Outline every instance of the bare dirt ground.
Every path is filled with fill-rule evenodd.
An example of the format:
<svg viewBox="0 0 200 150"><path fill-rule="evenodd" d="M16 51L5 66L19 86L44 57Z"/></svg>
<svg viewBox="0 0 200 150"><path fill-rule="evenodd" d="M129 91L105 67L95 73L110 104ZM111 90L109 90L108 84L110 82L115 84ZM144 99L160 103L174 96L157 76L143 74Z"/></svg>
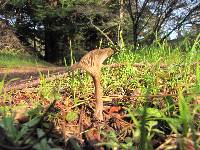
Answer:
<svg viewBox="0 0 200 150"><path fill-rule="evenodd" d="M61 73L65 72L66 68L64 67L38 67L40 68L34 67L24 67L26 68L22 67L24 68L10 68L12 69L4 68L0 68L0 79L1 81L6 74L6 80L9 80L15 78L19 78L25 80L23 79L28 79L32 77L38 77L40 73L48 74L49 72L49 74L56 73Z"/></svg>
<svg viewBox="0 0 200 150"><path fill-rule="evenodd" d="M24 68L24 67L22 68L10 68L12 69L4 68L0 68L0 81L4 80L5 82L5 86L8 90L9 89L12 87L13 89L18 86L19 87L26 87L22 85L24 84L27 84L29 82L30 84L35 82L39 80L39 76L42 74L46 76L57 75L62 74L66 72L66 67L30 67Z"/></svg>

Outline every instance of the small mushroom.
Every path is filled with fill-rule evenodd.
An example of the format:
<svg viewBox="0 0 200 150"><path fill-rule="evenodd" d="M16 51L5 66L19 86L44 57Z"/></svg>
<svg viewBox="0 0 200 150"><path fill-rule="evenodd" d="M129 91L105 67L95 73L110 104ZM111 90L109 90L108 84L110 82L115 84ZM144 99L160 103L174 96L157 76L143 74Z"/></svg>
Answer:
<svg viewBox="0 0 200 150"><path fill-rule="evenodd" d="M100 120L103 120L103 103L102 96L103 96L102 92L102 88L100 82L101 70L102 64L106 58L110 57L114 52L111 48L106 48L104 49L96 49L89 52L81 58L81 60L77 63L72 66L72 70L76 69L77 68L81 68L85 70L92 76L95 88L96 108L95 111L95 117Z"/></svg>

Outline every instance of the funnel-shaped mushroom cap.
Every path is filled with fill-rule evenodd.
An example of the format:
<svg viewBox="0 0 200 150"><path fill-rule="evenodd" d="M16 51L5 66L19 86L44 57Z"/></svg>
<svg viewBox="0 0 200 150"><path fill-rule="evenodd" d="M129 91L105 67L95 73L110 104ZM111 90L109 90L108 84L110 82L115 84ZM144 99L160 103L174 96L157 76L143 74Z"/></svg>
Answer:
<svg viewBox="0 0 200 150"><path fill-rule="evenodd" d="M103 49L96 49L89 52L84 56L81 59L78 64L80 67L87 71L93 76L98 72L100 71L102 64L106 58L110 57L114 52L111 48L107 48Z"/></svg>

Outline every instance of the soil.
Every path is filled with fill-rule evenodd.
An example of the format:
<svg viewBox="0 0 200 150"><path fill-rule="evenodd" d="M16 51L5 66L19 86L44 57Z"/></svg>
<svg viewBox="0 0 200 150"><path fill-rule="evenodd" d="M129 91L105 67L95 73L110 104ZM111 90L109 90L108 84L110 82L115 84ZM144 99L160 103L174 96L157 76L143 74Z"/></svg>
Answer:
<svg viewBox="0 0 200 150"><path fill-rule="evenodd" d="M0 68L0 81L4 80L5 81L5 85L9 90L11 86L14 90L15 87L20 85L22 88L24 83L25 84L28 82L34 82L38 80L40 75L42 74L46 76L62 74L66 72L66 67L31 67L23 68L25 67L21 68L14 68L10 69L4 68Z"/></svg>
<svg viewBox="0 0 200 150"><path fill-rule="evenodd" d="M5 80L10 80L14 78L20 78L22 80L33 78L35 78L39 76L41 74L39 73L46 74L62 73L66 71L66 68L64 67L38 67L40 68L32 67L23 68L25 67L22 68L14 68L10 69L4 68L0 68L0 79L1 81L6 74L6 76Z"/></svg>
<svg viewBox="0 0 200 150"><path fill-rule="evenodd" d="M45 127L48 136L52 138L56 146L60 146L64 149L74 149L74 145L80 146L83 150L92 149L110 149L102 146L97 146L97 144L106 141L110 140L109 134L113 131L118 133L116 138L118 141L118 143L124 143L125 139L134 136L132 129L135 129L135 126L131 120L131 118L127 116L127 112L124 106L129 105L135 107L139 105L137 98L123 98L109 97L112 99L109 101L104 103L104 120L102 121L97 120L93 115L94 113L93 107L95 106L94 101L91 101L78 106L74 107L75 104L72 98L71 99L66 90L61 93L63 97L52 103L43 97L39 98L37 94L28 92L20 91L17 94L13 95L11 104L16 105L22 102L26 104L31 108L33 105L30 99L35 99L42 100L42 105L46 108L44 112L43 116L40 122L35 127L32 132L36 132L37 126L42 127L42 123L49 123L49 128ZM11 87L15 87L22 84L26 84L28 81L33 83L39 79L40 72L46 75L61 74L65 74L67 69L64 67L44 67L36 68L14 68L12 69L0 68L0 80L2 80L4 75L7 74L6 80L6 84ZM153 149L162 150L172 145L177 149L180 143L177 135L172 135L170 130L166 122L162 121L158 121L157 129L162 129L163 134L155 134L151 142L152 147ZM192 143L192 137L184 138L180 139L185 142L186 149L194 149L194 145L190 143ZM79 116L73 121L66 121L66 115L73 111ZM2 144L0 142L0 150L3 146L4 149L13 149L13 146L8 141ZM0 138L0 141L5 141L7 136L4 131L0 126L0 134L4 138ZM57 115L57 118L49 122L48 117L47 118L48 113L52 115L52 114ZM31 149L32 145L19 145L18 149ZM27 121L27 116L22 116L18 117L16 114L15 120L17 116L19 121ZM31 133L28 138L30 139L34 139L36 135ZM140 95L140 91L135 91L133 95L138 96ZM134 147L138 148L139 143L136 141L134 141ZM18 80L12 81L10 84L9 81L14 78L19 78ZM161 104L163 99L161 97L157 97ZM20 110L20 114L24 114L24 111ZM100 134L102 129L106 133ZM90 95L91 99L94 98L94 95ZM200 134L196 135L199 140ZM151 100L153 101L153 96ZM11 145L11 147L7 146Z"/></svg>

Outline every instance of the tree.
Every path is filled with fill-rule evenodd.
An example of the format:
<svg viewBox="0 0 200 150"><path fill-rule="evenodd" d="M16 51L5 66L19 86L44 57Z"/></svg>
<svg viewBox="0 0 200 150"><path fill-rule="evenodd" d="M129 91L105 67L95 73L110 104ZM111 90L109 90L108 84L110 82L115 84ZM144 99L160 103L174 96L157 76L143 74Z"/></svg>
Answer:
<svg viewBox="0 0 200 150"><path fill-rule="evenodd" d="M176 29L180 28L199 7L200 3L198 2L192 6L190 4L193 2L186 0L137 0L131 1L133 0L127 0L127 10L131 19L132 23L133 44L136 50L138 43L138 39L144 43L147 44L151 44L156 38L156 36L160 37L163 40L169 37ZM179 17L179 21L175 26L173 20L178 18L176 17ZM171 23L170 27L166 27ZM182 13L181 15L179 14Z"/></svg>
<svg viewBox="0 0 200 150"><path fill-rule="evenodd" d="M122 36L129 45L129 43L133 44L134 48L137 49L138 45L151 44L158 37L162 40L167 39L174 32L179 32L182 36L181 26L188 24L192 25L191 29L195 30L198 26L198 18L200 1L191 2L190 0L107 0L69 0L71 1L64 0L36 0L32 1L28 0L1 0L0 17L8 20L15 29L22 42L33 48L34 52L37 53L44 54L44 59L50 62L55 62L62 61L64 56L66 58L70 48L75 49L85 49L90 50L98 47L100 40L103 47L110 43L121 46L122 42Z"/></svg>
<svg viewBox="0 0 200 150"><path fill-rule="evenodd" d="M37 1L21 0L11 0L7 2L1 14L2 15L6 16L6 11L10 12L10 17L9 15L8 20L12 20L13 17L15 21L14 24L19 35L21 40L28 45L33 47L37 51L41 46L45 53L44 59L50 62L56 62L63 58L68 52L70 40L74 45L83 44L82 48L88 47L88 49L95 48L95 47L100 39L98 32L90 24L89 18L93 18L97 24L101 25L104 21L108 21L110 20L102 15L105 10L104 8L100 7L98 1L92 0L82 0L74 1L76 0L67 1L51 0L47 1L35 0ZM89 8L86 11L85 8ZM100 10L100 12L97 11Z"/></svg>

